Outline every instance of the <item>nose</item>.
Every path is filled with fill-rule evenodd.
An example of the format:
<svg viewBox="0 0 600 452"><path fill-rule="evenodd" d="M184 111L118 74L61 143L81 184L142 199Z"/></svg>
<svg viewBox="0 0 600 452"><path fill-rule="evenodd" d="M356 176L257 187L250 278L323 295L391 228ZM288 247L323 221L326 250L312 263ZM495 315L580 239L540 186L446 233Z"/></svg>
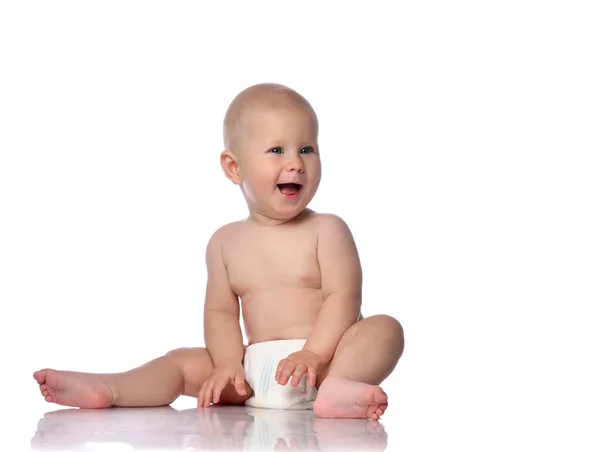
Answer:
<svg viewBox="0 0 600 452"><path fill-rule="evenodd" d="M295 171L300 173L304 172L304 164L301 158L297 155L292 158L286 163L286 171Z"/></svg>

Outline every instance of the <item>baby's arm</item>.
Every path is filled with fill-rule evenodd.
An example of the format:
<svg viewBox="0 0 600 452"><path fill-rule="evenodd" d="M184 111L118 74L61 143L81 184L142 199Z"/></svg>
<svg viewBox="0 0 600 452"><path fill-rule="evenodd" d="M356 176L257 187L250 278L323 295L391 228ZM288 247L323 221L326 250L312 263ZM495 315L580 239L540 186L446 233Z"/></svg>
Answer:
<svg viewBox="0 0 600 452"><path fill-rule="evenodd" d="M222 258L221 241L225 231L221 229L213 234L207 246L206 256L207 276L207 283L204 310L204 331L205 345L211 356L215 367L222 363L233 361L241 363L244 351L242 334L239 322L240 308L238 298L230 286L226 269Z"/></svg>
<svg viewBox="0 0 600 452"><path fill-rule="evenodd" d="M223 229L212 235L207 248L206 258L207 262L207 285L204 312L204 330L205 344L214 364L214 368L206 381L201 385L198 396L198 406L208 407L211 401L217 403L222 392L228 384L233 384L238 394L243 396L247 393L242 362L244 350L239 318L240 310L237 296L230 287L227 273L222 256L221 248Z"/></svg>
<svg viewBox="0 0 600 452"><path fill-rule="evenodd" d="M323 360L323 364L327 364L332 359L338 344L345 331L358 321L362 299L362 272L358 252L350 230L344 221L336 215L322 215L318 236L318 248L317 253L321 274L321 284L324 301L315 325L303 349L314 353Z"/></svg>

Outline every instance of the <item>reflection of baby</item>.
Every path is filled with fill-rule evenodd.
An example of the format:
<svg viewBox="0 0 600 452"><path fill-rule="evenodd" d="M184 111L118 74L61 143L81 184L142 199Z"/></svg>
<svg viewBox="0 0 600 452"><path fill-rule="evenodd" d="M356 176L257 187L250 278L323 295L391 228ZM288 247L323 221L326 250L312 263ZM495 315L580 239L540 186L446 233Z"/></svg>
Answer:
<svg viewBox="0 0 600 452"><path fill-rule="evenodd" d="M361 313L362 270L354 240L346 222L332 214L319 214L307 208L321 181L321 167L317 116L308 101L292 89L277 84L260 84L242 91L231 103L224 121L225 150L221 155L221 166L227 178L240 187L249 209L248 218L221 227L210 237L206 253L208 279L204 315L205 348L178 349L132 370L115 374L92 374L45 369L33 373L47 401L69 406L99 408L111 406L134 407L168 405L182 394L198 398L198 407L208 407L211 402L221 404L245 404L259 388L248 381L252 372L244 368L245 358L259 343L274 351L278 345L285 345L269 372L262 372L260 378L293 389L301 382L317 393L312 408L318 417L379 419L387 407L387 396L379 385L395 368L404 348L403 330L398 321L388 315L377 315L364 319ZM240 307L249 344L248 351L243 344L239 325Z"/></svg>
<svg viewBox="0 0 600 452"><path fill-rule="evenodd" d="M387 435L384 425L378 422L370 422L365 419L332 419L316 418L311 411L286 411L255 408L247 408L247 412L252 416L252 421L246 429L244 447L253 450L335 450L385 450L387 443Z"/></svg>
<svg viewBox="0 0 600 452"><path fill-rule="evenodd" d="M80 450L102 445L121 445L123 449L141 449L232 450L287 450L291 449L314 450L386 450L387 436L383 424L365 419L332 419L316 418L313 412L308 410L275 410L246 407L215 407L210 410L176 410L170 407L158 407L149 409L93 410L64 409L48 413L39 421L35 435L30 442L33 450Z"/></svg>

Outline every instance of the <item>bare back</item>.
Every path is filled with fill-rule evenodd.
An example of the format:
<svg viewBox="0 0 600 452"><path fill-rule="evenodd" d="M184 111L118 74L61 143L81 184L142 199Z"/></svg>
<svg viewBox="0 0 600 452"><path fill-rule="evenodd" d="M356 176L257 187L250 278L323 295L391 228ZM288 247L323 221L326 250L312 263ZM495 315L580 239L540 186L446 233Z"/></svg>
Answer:
<svg viewBox="0 0 600 452"><path fill-rule="evenodd" d="M237 222L226 226L223 232L222 250L224 263L231 288L240 299L244 327L246 335L250 344L269 340L307 338L314 325L323 302L323 296L321 290L321 278L317 256L317 243L319 215L308 210L308 214L284 224L271 227L260 226L246 221Z"/></svg>

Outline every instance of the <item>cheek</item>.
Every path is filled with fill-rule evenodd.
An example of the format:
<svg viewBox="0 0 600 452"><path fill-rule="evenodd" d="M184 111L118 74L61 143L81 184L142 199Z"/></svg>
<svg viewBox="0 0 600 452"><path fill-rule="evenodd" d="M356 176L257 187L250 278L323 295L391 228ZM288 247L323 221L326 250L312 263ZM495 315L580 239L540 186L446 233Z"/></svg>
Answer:
<svg viewBox="0 0 600 452"><path fill-rule="evenodd" d="M252 168L248 175L245 179L247 188L256 193L269 191L276 187L276 182L278 177L278 173L269 169L267 165L260 167Z"/></svg>
<svg viewBox="0 0 600 452"><path fill-rule="evenodd" d="M320 182L321 176L321 166L319 162L315 162L311 164L309 168L309 173L311 176L314 182L318 184Z"/></svg>
<svg viewBox="0 0 600 452"><path fill-rule="evenodd" d="M318 187L320 185L321 177L321 173L319 172L317 177L315 179L315 187Z"/></svg>

